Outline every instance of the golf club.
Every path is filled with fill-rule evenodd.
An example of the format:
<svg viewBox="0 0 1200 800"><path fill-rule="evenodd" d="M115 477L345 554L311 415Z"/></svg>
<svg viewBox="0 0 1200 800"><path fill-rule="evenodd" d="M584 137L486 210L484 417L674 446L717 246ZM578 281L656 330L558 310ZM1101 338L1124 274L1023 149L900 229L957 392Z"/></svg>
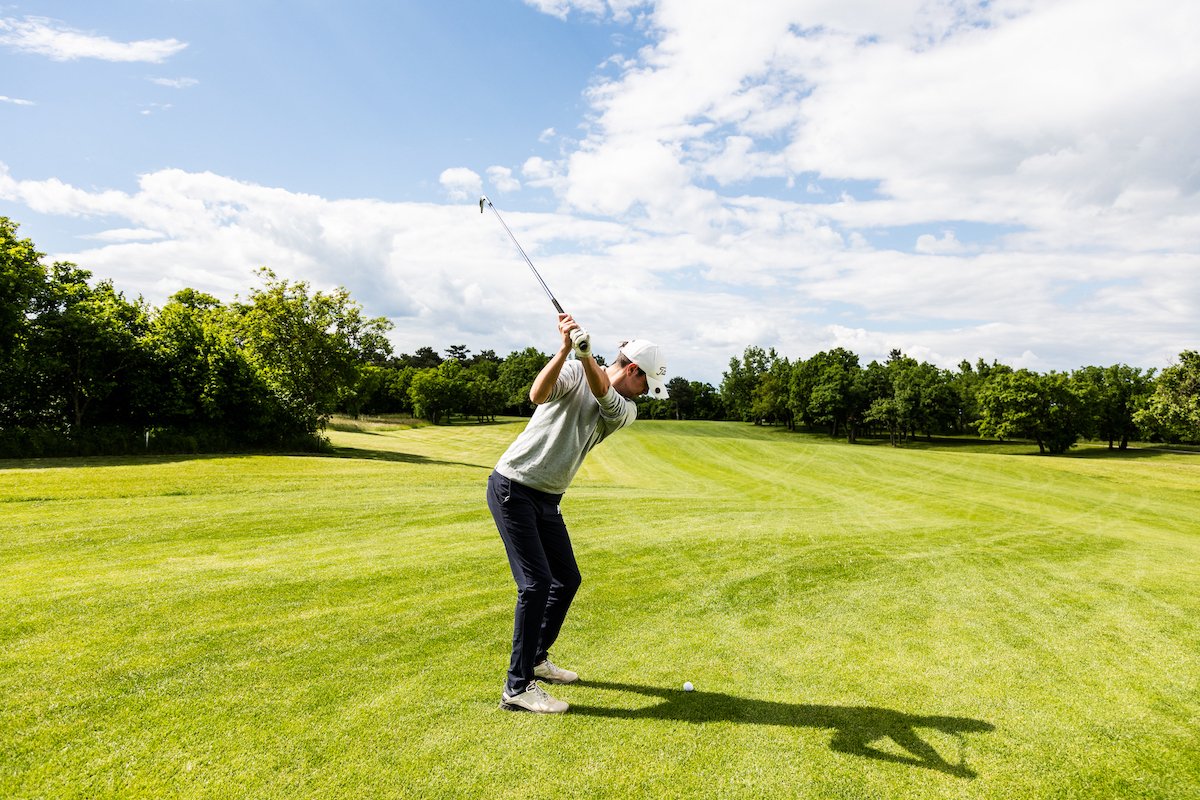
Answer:
<svg viewBox="0 0 1200 800"><path fill-rule="evenodd" d="M566 313L554 296L511 231L503 220L498 211L486 196L481 196L479 202L481 214L483 213L485 204L491 209L500 223L503 227L553 304L559 314ZM580 348L583 352L587 352L589 344Z"/></svg>

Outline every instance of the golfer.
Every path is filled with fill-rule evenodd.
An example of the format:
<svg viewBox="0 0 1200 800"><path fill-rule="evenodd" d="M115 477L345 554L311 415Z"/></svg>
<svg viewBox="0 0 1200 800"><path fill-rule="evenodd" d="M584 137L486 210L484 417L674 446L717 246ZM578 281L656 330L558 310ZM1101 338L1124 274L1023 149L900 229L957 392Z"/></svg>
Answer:
<svg viewBox="0 0 1200 800"><path fill-rule="evenodd" d="M602 370L592 357L589 335L567 314L558 315L562 345L533 382L529 399L538 406L526 428L504 453L489 478L487 502L501 536L518 589L510 663L500 705L504 710L562 714L569 704L550 697L537 681L566 685L579 679L576 673L553 665L547 650L554 644L581 579L558 504L588 452L611 434L633 423L637 415L633 398L649 391L656 399L669 397L664 382L666 367L660 348L647 340L635 340L622 344L616 362ZM567 360L573 349L578 359Z"/></svg>

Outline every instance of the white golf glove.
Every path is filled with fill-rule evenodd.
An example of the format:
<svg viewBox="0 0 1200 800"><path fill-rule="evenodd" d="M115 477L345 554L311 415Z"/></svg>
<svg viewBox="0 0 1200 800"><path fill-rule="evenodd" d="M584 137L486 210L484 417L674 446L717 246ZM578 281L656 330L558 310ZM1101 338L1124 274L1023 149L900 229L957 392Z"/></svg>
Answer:
<svg viewBox="0 0 1200 800"><path fill-rule="evenodd" d="M575 355L581 359L591 356L591 347L590 336L584 328L577 328L570 331L570 335L572 342Z"/></svg>

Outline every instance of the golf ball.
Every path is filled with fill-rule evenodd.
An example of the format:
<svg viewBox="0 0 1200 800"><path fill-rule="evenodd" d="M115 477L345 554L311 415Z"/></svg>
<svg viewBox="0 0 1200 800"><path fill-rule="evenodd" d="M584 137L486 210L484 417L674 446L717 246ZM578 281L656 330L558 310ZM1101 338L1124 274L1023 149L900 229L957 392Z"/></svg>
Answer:
<svg viewBox="0 0 1200 800"><path fill-rule="evenodd" d="M693 684L689 681L685 681L683 685L684 691L689 692L693 692L694 688Z"/></svg>

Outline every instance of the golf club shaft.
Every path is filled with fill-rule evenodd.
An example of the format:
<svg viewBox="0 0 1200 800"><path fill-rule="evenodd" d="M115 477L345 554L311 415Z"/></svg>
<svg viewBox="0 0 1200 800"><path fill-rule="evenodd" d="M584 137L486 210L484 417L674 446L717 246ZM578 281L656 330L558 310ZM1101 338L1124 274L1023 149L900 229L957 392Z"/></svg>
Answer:
<svg viewBox="0 0 1200 800"><path fill-rule="evenodd" d="M553 304L559 314L566 313L555 298L523 249L501 217L491 202L485 195L480 198L480 209L482 214L484 203L495 213L496 217L507 233Z"/></svg>

